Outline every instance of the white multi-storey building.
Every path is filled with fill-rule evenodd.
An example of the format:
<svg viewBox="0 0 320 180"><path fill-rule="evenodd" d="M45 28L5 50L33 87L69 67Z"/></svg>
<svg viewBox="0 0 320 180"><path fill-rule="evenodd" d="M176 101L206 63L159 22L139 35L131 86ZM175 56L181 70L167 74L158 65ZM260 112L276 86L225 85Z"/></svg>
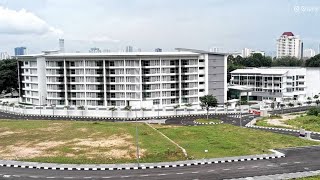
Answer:
<svg viewBox="0 0 320 180"><path fill-rule="evenodd" d="M313 49L305 49L303 52L303 57L306 58L310 58L315 56L316 54L315 50Z"/></svg>
<svg viewBox="0 0 320 180"><path fill-rule="evenodd" d="M148 107L152 106L161 107L179 105L190 103L194 105L199 105L199 97L207 94L211 94L217 97L219 103L225 103L227 94L227 54L215 53L197 50L184 49L180 48L177 52L132 52L126 53L122 52L118 53L57 53L49 52L41 54L18 56L20 97L20 102L35 105L50 105L54 104L58 106L121 106Z"/></svg>
<svg viewBox="0 0 320 180"><path fill-rule="evenodd" d="M300 59L302 55L302 42L298 36L296 36L291 32L284 32L277 41L277 58L286 57L286 56L295 57Z"/></svg>
<svg viewBox="0 0 320 180"><path fill-rule="evenodd" d="M275 67L271 68L262 68L242 69L238 69L231 72L231 78L230 85L236 85L245 86L250 88L253 90L250 94L251 98L255 100L272 100L275 98L289 98L298 100L302 100L308 97L312 97L320 92L320 86L318 82L320 82L320 70L319 68L283 67Z"/></svg>

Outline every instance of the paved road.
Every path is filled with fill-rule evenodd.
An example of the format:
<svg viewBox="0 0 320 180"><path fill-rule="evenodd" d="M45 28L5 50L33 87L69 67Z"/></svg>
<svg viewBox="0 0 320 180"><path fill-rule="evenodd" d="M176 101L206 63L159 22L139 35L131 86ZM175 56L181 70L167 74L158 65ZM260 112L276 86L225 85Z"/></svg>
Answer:
<svg viewBox="0 0 320 180"><path fill-rule="evenodd" d="M285 158L265 160L228 163L205 165L163 169L130 170L116 171L59 171L49 170L12 168L0 167L0 178L13 179L21 179L25 180L32 179L147 179L187 179L223 179L247 177L255 176L287 173L305 171L319 170L320 158L319 154L320 150L320 146L315 146L313 147L297 148L285 149L280 151L286 154Z"/></svg>

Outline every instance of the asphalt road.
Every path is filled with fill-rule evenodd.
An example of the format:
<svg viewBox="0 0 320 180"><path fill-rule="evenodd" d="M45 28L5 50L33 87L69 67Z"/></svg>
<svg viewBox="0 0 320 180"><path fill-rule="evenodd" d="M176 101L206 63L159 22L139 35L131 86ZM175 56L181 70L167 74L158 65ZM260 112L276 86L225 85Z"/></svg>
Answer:
<svg viewBox="0 0 320 180"><path fill-rule="evenodd" d="M227 163L195 166L172 168L157 169L135 170L104 171L62 171L48 170L12 168L0 167L0 178L5 179L21 179L25 180L32 179L147 179L145 180L154 179L182 179L186 180L203 179L221 179L238 178L255 176L279 174L286 173L308 171L319 170L320 158L319 154L320 146L312 146L314 147L296 148L292 148L279 150L287 155L285 158L255 161L250 161Z"/></svg>

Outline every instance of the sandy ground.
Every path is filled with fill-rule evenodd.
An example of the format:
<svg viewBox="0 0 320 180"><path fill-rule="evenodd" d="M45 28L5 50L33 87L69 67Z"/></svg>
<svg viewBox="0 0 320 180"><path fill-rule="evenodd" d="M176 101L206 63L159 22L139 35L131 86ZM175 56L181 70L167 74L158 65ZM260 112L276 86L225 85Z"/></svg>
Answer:
<svg viewBox="0 0 320 180"><path fill-rule="evenodd" d="M90 159L94 159L100 157L104 157L110 159L134 159L136 155L136 147L134 142L134 138L128 134L122 134L120 135L113 135L109 137L105 138L102 137L96 138L89 137L84 139L77 138L66 141L44 141L39 143L35 141L23 142L18 142L14 144L7 146L0 146L0 158L3 159L12 160L25 159L39 157L52 157L57 155L61 156L70 157L77 157L79 152L85 152L80 154ZM0 133L0 138L2 137L9 136L16 133L20 133L22 132L5 131ZM72 152L64 152L60 150L66 147L71 148ZM146 150L141 148L140 152L140 156L144 156ZM51 128L47 130L55 131L57 129ZM81 129L80 131L85 131L85 129Z"/></svg>
<svg viewBox="0 0 320 180"><path fill-rule="evenodd" d="M282 115L282 119L268 119L267 122L268 124L276 126L281 126L290 128L294 128L293 126L285 124L286 121L291 119L295 119L297 117L301 115L288 115L284 114L286 115Z"/></svg>

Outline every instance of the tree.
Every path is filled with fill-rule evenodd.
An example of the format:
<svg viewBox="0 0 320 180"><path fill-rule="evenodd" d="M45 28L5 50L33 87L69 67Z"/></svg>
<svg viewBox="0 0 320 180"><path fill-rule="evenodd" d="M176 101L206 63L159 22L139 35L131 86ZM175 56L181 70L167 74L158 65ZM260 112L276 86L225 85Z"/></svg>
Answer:
<svg viewBox="0 0 320 180"><path fill-rule="evenodd" d="M18 77L17 64L17 60L15 59L6 59L8 60L4 60L0 61L0 92L4 91L5 89L6 93L12 93L13 90L17 90L18 88Z"/></svg>
<svg viewBox="0 0 320 180"><path fill-rule="evenodd" d="M112 107L108 109L112 112L112 119L114 115L114 111L115 111L118 109L114 107Z"/></svg>
<svg viewBox="0 0 320 180"><path fill-rule="evenodd" d="M83 112L85 109L85 107L81 105L82 106L78 106L78 110L82 110L81 111L83 117Z"/></svg>
<svg viewBox="0 0 320 180"><path fill-rule="evenodd" d="M288 105L289 107L293 108L294 106L294 104L290 102Z"/></svg>
<svg viewBox="0 0 320 180"><path fill-rule="evenodd" d="M288 106L292 108L293 106L294 108L294 104L290 102L288 105Z"/></svg>
<svg viewBox="0 0 320 180"><path fill-rule="evenodd" d="M301 107L303 105L301 104L303 103L299 102L296 104Z"/></svg>
<svg viewBox="0 0 320 180"><path fill-rule="evenodd" d="M181 106L179 104L173 107L175 111L175 115L177 116L177 109Z"/></svg>
<svg viewBox="0 0 320 180"><path fill-rule="evenodd" d="M188 112L188 108L192 107L192 104L190 103L188 103L183 106L186 106ZM189 114L190 116L190 112L189 110Z"/></svg>
<svg viewBox="0 0 320 180"><path fill-rule="evenodd" d="M305 66L308 67L320 67L320 54L319 54L315 56L307 60L306 59Z"/></svg>
<svg viewBox="0 0 320 180"><path fill-rule="evenodd" d="M307 101L306 103L309 105L313 104L312 103L312 101Z"/></svg>
<svg viewBox="0 0 320 180"><path fill-rule="evenodd" d="M207 119L209 119L209 109L212 107L217 107L218 103L216 97L215 97L212 95L206 95L202 97L200 97L200 106L206 110L207 112Z"/></svg>
<svg viewBox="0 0 320 180"><path fill-rule="evenodd" d="M317 99L320 97L318 95L313 95L315 96L312 98Z"/></svg>
<svg viewBox="0 0 320 180"><path fill-rule="evenodd" d="M308 97L307 100L312 100L312 98L310 97Z"/></svg>
<svg viewBox="0 0 320 180"><path fill-rule="evenodd" d="M123 108L125 109L124 110L128 111L127 112L127 119L129 114L129 113L132 109L132 107L131 106L127 106Z"/></svg>
<svg viewBox="0 0 320 180"><path fill-rule="evenodd" d="M317 105L317 107L320 103L320 100L318 98L315 102Z"/></svg>
<svg viewBox="0 0 320 180"><path fill-rule="evenodd" d="M144 117L144 113L147 109L143 107L141 108L142 112L142 116Z"/></svg>
<svg viewBox="0 0 320 180"><path fill-rule="evenodd" d="M304 66L304 61L299 59L295 57L294 57L286 56L288 57L284 57L278 58L274 60L273 59L272 66L287 66L285 67L292 66Z"/></svg>

